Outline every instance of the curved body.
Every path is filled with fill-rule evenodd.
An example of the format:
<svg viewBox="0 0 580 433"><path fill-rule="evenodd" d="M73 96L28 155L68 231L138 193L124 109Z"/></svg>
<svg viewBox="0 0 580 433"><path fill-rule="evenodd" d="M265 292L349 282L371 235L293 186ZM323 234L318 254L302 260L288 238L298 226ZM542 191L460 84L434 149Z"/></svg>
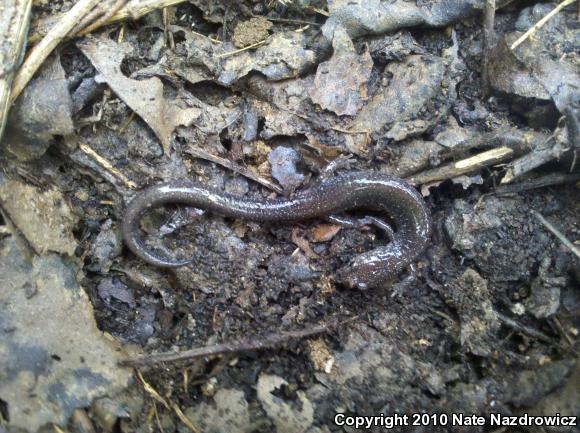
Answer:
<svg viewBox="0 0 580 433"><path fill-rule="evenodd" d="M231 217L259 221L285 221L309 219L355 209L366 209L387 214L395 226L394 236L390 243L354 257L348 264L339 271L339 281L352 288L364 289L377 286L394 277L415 259L425 248L430 238L431 224L428 210L421 196L403 180L375 172L352 172L330 178L313 187L290 198L258 200L235 196L192 181L180 180L159 184L145 189L136 196L127 208L122 227L124 241L134 254L150 264L163 267L183 266L190 261L177 261L156 255L146 248L139 234L139 221L150 209L173 203L179 203Z"/></svg>

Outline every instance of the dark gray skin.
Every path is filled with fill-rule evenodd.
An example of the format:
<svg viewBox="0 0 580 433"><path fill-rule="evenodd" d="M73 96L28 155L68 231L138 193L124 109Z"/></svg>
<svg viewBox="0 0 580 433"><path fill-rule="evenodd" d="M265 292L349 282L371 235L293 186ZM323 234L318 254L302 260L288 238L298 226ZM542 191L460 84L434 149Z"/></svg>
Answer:
<svg viewBox="0 0 580 433"><path fill-rule="evenodd" d="M393 222L396 230L390 243L356 256L345 266L338 271L337 280L350 288L364 289L377 287L394 278L414 260L424 250L430 239L431 219L424 201L417 191L401 179L374 172L352 172L325 179L319 184L290 198L259 200L235 196L189 180L178 180L160 184L145 189L134 198L127 208L122 227L125 242L132 252L146 262L159 267L177 267L189 264L190 260L177 261L159 256L148 250L141 239L139 225L141 218L150 210L164 205L178 203L231 217L259 221L289 221L316 218L355 209L364 209L387 214Z"/></svg>

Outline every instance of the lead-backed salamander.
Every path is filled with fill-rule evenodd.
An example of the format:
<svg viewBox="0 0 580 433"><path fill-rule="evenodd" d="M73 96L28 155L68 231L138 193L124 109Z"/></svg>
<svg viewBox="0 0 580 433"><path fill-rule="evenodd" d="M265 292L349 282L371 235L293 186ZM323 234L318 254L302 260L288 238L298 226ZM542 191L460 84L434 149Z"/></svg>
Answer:
<svg viewBox="0 0 580 433"><path fill-rule="evenodd" d="M424 201L417 191L401 179L375 172L351 172L325 179L317 185L290 198L267 199L259 200L232 195L190 180L177 180L152 186L138 193L126 210L122 227L124 241L133 253L150 264L162 267L176 267L188 264L190 260L176 260L159 256L146 247L140 235L139 223L142 217L150 210L164 205L178 203L206 210L229 217L260 221L289 221L310 219L356 209L363 209L386 214L394 224L396 230L390 243L358 255L338 271L338 281L351 288L365 289L379 286L386 281L394 278L422 252L429 241L431 229L431 219Z"/></svg>

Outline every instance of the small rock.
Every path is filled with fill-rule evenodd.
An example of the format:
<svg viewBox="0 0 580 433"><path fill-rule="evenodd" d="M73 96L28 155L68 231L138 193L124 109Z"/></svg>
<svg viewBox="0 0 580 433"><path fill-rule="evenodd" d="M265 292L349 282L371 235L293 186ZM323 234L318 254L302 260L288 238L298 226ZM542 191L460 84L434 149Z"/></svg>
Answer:
<svg viewBox="0 0 580 433"><path fill-rule="evenodd" d="M435 142L445 147L449 148L453 148L458 144L464 141L471 136L471 133L466 129L459 126L457 122L453 116L448 116L447 127L442 131L438 133L435 137Z"/></svg>
<svg viewBox="0 0 580 433"><path fill-rule="evenodd" d="M560 306L561 288L566 286L566 277L553 277L548 274L551 266L551 258L545 257L542 261L538 270L538 277L533 280L531 286L530 294L529 298L525 300L525 305L528 311L535 317L539 319L543 319L554 315L558 310Z"/></svg>
<svg viewBox="0 0 580 433"><path fill-rule="evenodd" d="M64 71L61 65L59 56L54 55L47 60L37 74L36 78L29 83L15 103L10 112L4 139L8 150L18 158L22 160L29 160L42 156L53 142L53 135L68 135L73 133L72 110L73 105Z"/></svg>
<svg viewBox="0 0 580 433"><path fill-rule="evenodd" d="M213 377L209 378L201 387L201 391L204 396L208 397L212 397L216 394L217 388L217 382L218 384L217 378Z"/></svg>
<svg viewBox="0 0 580 433"><path fill-rule="evenodd" d="M135 299L132 291L121 281L115 278L104 278L97 287L98 294L108 305L112 298L125 303L131 307L135 307L136 305Z"/></svg>
<svg viewBox="0 0 580 433"><path fill-rule="evenodd" d="M300 404L293 405L288 403L282 398L274 394L275 391L285 385L289 383L282 378L274 375L262 374L259 378L256 386L258 399L265 411L276 427L277 433L303 433L310 427L313 421L314 409L312 404L303 392L297 390L296 394Z"/></svg>
<svg viewBox="0 0 580 433"><path fill-rule="evenodd" d="M280 146L271 151L268 156L268 160L271 166L272 175L286 191L294 191L303 181L305 176L297 171L297 165L301 159L299 154L294 149L286 147Z"/></svg>
<svg viewBox="0 0 580 433"><path fill-rule="evenodd" d="M77 222L77 217L71 210L61 192L52 186L42 191L37 188L15 180L4 180L0 174L0 200L5 211L37 253L52 251L72 256L77 246L73 233L74 228Z"/></svg>
<svg viewBox="0 0 580 433"><path fill-rule="evenodd" d="M537 318L540 319L549 317L555 314L558 310L560 306L560 294L561 292L559 287L548 287L538 284L534 281L531 287L531 296L526 301L526 306L529 312Z"/></svg>
<svg viewBox="0 0 580 433"><path fill-rule="evenodd" d="M368 52L358 55L348 35L342 27L338 27L335 31L333 39L334 54L330 60L319 64L313 86L309 93L312 100L323 108L331 111L339 115L355 115L361 108L364 101L368 98L367 91L367 84L370 78L373 65L372 58Z"/></svg>
<svg viewBox="0 0 580 433"><path fill-rule="evenodd" d="M252 431L250 419L249 405L245 398L243 391L235 389L220 389L213 397L213 403L203 403L185 410L185 414L201 432L216 432L245 433ZM190 432L189 429L180 429L179 432Z"/></svg>
<svg viewBox="0 0 580 433"><path fill-rule="evenodd" d="M233 194L238 196L242 196L248 193L249 189L249 185L247 180L240 176L236 176L238 177L232 178L227 180L225 184L225 191L231 194Z"/></svg>
<svg viewBox="0 0 580 433"><path fill-rule="evenodd" d="M251 111L246 111L244 114L243 123L243 127L242 140L247 142L255 140L257 136L258 129L259 119L257 114Z"/></svg>
<svg viewBox="0 0 580 433"><path fill-rule="evenodd" d="M122 248L121 236L119 231L113 228L113 222L111 219L107 219L100 227L100 231L91 247L91 255L95 263L93 263L92 268L96 268L95 270L107 273L110 269L113 259L121 254Z"/></svg>
<svg viewBox="0 0 580 433"><path fill-rule="evenodd" d="M563 360L546 364L533 370L528 370L520 372L516 377L514 382L507 392L506 401L511 403L518 407L532 407L544 396L560 386L564 381L574 366L574 361L570 360Z"/></svg>

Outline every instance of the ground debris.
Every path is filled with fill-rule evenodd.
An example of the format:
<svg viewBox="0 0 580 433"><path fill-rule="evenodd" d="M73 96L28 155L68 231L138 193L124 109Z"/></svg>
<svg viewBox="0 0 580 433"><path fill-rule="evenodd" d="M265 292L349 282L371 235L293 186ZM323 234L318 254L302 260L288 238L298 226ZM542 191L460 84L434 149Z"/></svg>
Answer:
<svg viewBox="0 0 580 433"><path fill-rule="evenodd" d="M357 54L351 41L345 30L339 27L335 31L333 37L333 46L334 52L330 61L319 63L314 81L314 87L310 90L309 94L313 101L325 109L332 111L338 115L346 115L353 116L359 111L367 97L367 84L370 78L373 64L370 54L366 51L362 55Z"/></svg>
<svg viewBox="0 0 580 433"><path fill-rule="evenodd" d="M508 391L507 401L511 402L518 407L531 407L538 403L538 401L563 383L574 368L574 362L570 360L564 360L562 361L550 362L540 367L536 370L530 370L524 371L516 375L513 385Z"/></svg>
<svg viewBox="0 0 580 433"><path fill-rule="evenodd" d="M267 157L272 169L272 177L276 179L281 184L285 191L291 192L301 185L305 176L297 171L297 165L300 161L300 156L294 149L286 147L280 146L271 151Z"/></svg>
<svg viewBox="0 0 580 433"><path fill-rule="evenodd" d="M431 3L397 1L391 2L386 2L379 0L328 0L329 17L322 30L327 37L333 33L337 25L342 25L347 31L351 37L358 37L371 34L381 34L407 27L420 25L435 26L442 26L475 13L478 9L479 1L447 0L439 0Z"/></svg>
<svg viewBox="0 0 580 433"><path fill-rule="evenodd" d="M580 96L578 88L580 73L577 62L572 54L580 51L580 32L574 23L576 12L567 13L563 11L555 16L544 26L535 32L533 36L513 50L508 48L522 33L553 8L550 4L539 3L522 10L516 23L517 32L505 34L498 44L497 51L492 57L491 84L497 89L507 93L514 93L520 96L542 100L552 99L558 110L563 114L574 105ZM528 106L523 110L529 110Z"/></svg>
<svg viewBox="0 0 580 433"><path fill-rule="evenodd" d="M35 252L40 254L52 251L72 256L78 244L73 235L73 230L78 220L77 216L72 211L62 193L53 186L43 191L35 187L16 180L7 180L0 175L0 205L16 228L20 231Z"/></svg>
<svg viewBox="0 0 580 433"><path fill-rule="evenodd" d="M496 348L497 334L500 324L491 302L491 296L487 286L487 282L474 270L469 269L450 285L449 292L441 293L458 313L460 320L460 344L468 351L479 356L490 356Z"/></svg>
<svg viewBox="0 0 580 433"><path fill-rule="evenodd" d="M3 289L0 293L0 320L2 324L0 346L3 360L0 364L0 372L3 379L0 383L0 393L6 404L11 426L26 429L32 432L49 422L64 426L74 409L88 406L94 398L115 394L127 386L131 371L116 366L121 354L118 346L98 329L94 320L92 305L82 288L76 283L73 271L60 257L52 253L36 256L31 263L25 259L12 237L2 239L0 246L0 278ZM28 286L35 288L32 296L27 296L23 289Z"/></svg>
<svg viewBox="0 0 580 433"><path fill-rule="evenodd" d="M87 55L107 83L128 106L138 114L153 130L161 141L165 154L170 152L172 133L177 125L189 125L202 116L202 110L197 107L180 107L174 102L168 101L163 94L163 86L160 80L156 78L151 78L147 80L138 81L128 78L121 73L120 66L127 53L127 48L108 39L91 39L79 44L79 48Z"/></svg>
<svg viewBox="0 0 580 433"><path fill-rule="evenodd" d="M304 33L288 32L280 32L272 35L265 44L256 49L255 53L245 51L226 57L222 63L222 70L217 80L222 85L231 85L252 71L262 72L269 80L281 80L294 77L306 70L314 66L317 57L315 51L305 47L307 38Z"/></svg>
<svg viewBox="0 0 580 433"><path fill-rule="evenodd" d="M266 374L261 374L256 385L258 399L275 426L277 433L304 433L311 425L313 421L313 415L314 409L312 404L302 391L297 391L295 396L296 404L288 403L282 398L275 395L275 391L288 384L286 380L278 376Z"/></svg>
<svg viewBox="0 0 580 433"><path fill-rule="evenodd" d="M511 44L556 5L497 0L494 26L488 18L493 2L481 0L327 0L221 0L159 1L128 0L108 24L88 35L65 40L44 67L53 70L54 82L39 86L53 91L60 113L42 112L39 133L18 156L12 141L0 148L0 256L7 241L23 247L29 259L0 258L1 277L11 296L61 320L59 329L75 339L55 341L56 325L40 314L18 317L42 331L16 341L20 346L50 344L50 352L27 353L8 365L69 369L58 380L82 397L73 405L69 394L41 390L42 406L26 423L52 410L62 430L113 432L277 432L331 433L336 412L360 415L404 413L537 414L577 414L578 292L578 185L580 149L576 7L563 7L546 24L512 50ZM377 290L351 291L342 288L335 275L355 255L390 242L389 218L361 211L311 220L259 223L171 203L147 213L141 223L146 245L170 257L192 259L192 264L171 270L149 266L123 247L119 230L127 204L139 189L175 179L191 180L250 201L298 197L331 173L327 168L350 157L350 166L338 166L338 172L371 170L402 177L422 192L434 220L431 244L407 272ZM108 352L93 322L132 351L119 362L134 369L140 381L113 397L113 391L124 387L125 370L115 365L119 354L111 353L102 367L89 365L114 385L94 385L70 364L81 351ZM0 380L0 387L11 386L27 399L53 376L33 373ZM51 2L33 1L32 23L54 23L75 1ZM33 136L34 97L31 104L12 108L25 132ZM84 313L87 294L96 310L79 317L76 303L64 317L68 296L79 291L73 275L84 288L78 295ZM489 71L493 86L489 90L481 66L494 39L497 43ZM13 411L12 400L0 395L0 431ZM76 290L44 294L56 278ZM78 405L82 407L68 426L60 419ZM43 69L20 99L46 79ZM5 341L22 334L7 327ZM29 36L29 48L39 39L35 29ZM111 12L125 0L110 0Z"/></svg>
<svg viewBox="0 0 580 433"><path fill-rule="evenodd" d="M73 133L72 107L73 103L68 89L64 71L60 63L59 55L53 55L47 61L14 104L9 115L3 146L10 152L20 159L25 160L35 159L44 154L50 145L54 143L54 135L68 135Z"/></svg>
<svg viewBox="0 0 580 433"><path fill-rule="evenodd" d="M486 276L494 281L509 281L526 280L544 256L546 247L551 243L547 235L539 230L535 230L536 224L529 219L529 212L524 210L522 200L517 198L501 199L486 196L477 207L462 200L457 200L445 222L445 230L451 242L451 246L476 263L478 269L484 272ZM514 244L526 245L526 249L520 252L512 250Z"/></svg>
<svg viewBox="0 0 580 433"><path fill-rule="evenodd" d="M258 16L246 21L240 22L234 30L234 34L232 40L234 44L237 48L241 48L255 44L266 39L269 35L269 31L272 27L272 23L265 18L260 16Z"/></svg>
<svg viewBox="0 0 580 433"><path fill-rule="evenodd" d="M191 408L187 408L184 412L189 419L204 432L221 432L226 431L234 433L246 433L251 431L252 424L250 418L249 405L245 398L243 391L234 389L219 389L216 394L212 397L213 403L202 403Z"/></svg>

